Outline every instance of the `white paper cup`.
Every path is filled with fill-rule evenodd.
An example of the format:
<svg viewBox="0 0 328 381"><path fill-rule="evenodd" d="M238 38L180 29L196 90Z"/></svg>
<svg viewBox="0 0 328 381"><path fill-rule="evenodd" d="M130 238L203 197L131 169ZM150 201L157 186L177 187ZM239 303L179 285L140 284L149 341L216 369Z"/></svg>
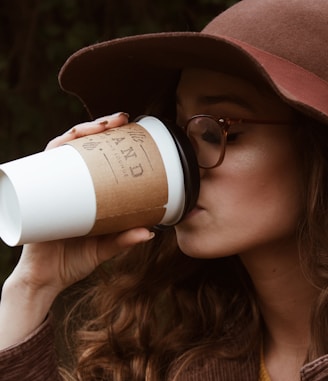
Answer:
<svg viewBox="0 0 328 381"><path fill-rule="evenodd" d="M161 121L153 117L145 117L135 123L109 130L103 133L84 137L53 149L0 165L0 236L5 243L11 246L88 235L95 235L121 231L137 226L174 225L180 220L186 209L186 195L184 166L181 162L181 155L171 134Z"/></svg>

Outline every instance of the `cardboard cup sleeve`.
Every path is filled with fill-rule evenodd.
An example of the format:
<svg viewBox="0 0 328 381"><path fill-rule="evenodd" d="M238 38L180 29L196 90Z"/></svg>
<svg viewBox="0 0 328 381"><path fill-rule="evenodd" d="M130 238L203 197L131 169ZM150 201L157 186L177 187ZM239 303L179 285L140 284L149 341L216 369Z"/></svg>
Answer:
<svg viewBox="0 0 328 381"><path fill-rule="evenodd" d="M79 236L104 234L122 231L133 227L142 226L150 227L157 224L172 225L179 220L183 211L185 198L183 171L175 144L170 134L162 122L153 117L145 117L136 123L132 123L118 128L109 129L102 133L83 137L53 149L0 165L0 236L5 243L12 246L33 242L40 242Z"/></svg>

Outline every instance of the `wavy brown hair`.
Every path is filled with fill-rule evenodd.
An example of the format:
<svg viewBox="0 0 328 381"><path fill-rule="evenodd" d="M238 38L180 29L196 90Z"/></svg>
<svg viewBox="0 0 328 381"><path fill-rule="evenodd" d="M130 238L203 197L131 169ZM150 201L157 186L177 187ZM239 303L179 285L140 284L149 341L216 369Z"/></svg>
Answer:
<svg viewBox="0 0 328 381"><path fill-rule="evenodd" d="M240 354L254 345L249 339L249 330L258 331L258 312L248 308L252 304L249 298L251 284L237 257L209 260L201 260L188 257L181 253L175 243L174 230L158 232L155 238L151 243L141 246L115 258L96 272L89 284L88 292L79 301L68 316L67 321L73 323L77 331L72 346L76 348L77 360L72 379L85 381L106 380L164 380L172 364L180 357L188 361L196 358L208 348L217 352L226 357L232 357L236 355L227 344L232 342L237 328L240 336L247 336L247 348L237 349Z"/></svg>
<svg viewBox="0 0 328 381"><path fill-rule="evenodd" d="M308 354L308 361L313 360L323 355L328 353L328 342L326 338L328 333L328 126L318 122L299 114L297 118L300 135L300 145L303 162L304 180L304 217L300 224L299 235L299 250L301 263L304 273L309 280L320 292L319 296L313 306L311 325L312 339Z"/></svg>
<svg viewBox="0 0 328 381"><path fill-rule="evenodd" d="M200 357L211 354L225 358L237 358L248 354L260 345L262 324L255 293L251 281L238 256L215 259L195 259L182 254L176 244L174 230L158 231L154 240L116 257L96 271L88 281L87 291L79 299L67 317L67 324L75 332L70 346L75 349L75 359L69 371L63 371L65 380L94 381L98 380L119 381L127 380L136 381L143 380L160 381L166 379L173 365L178 374ZM322 290L313 310L312 339L308 359L313 359L328 352L328 344L325 338L328 333L328 239L327 234L328 216L328 127L298 114L295 135L303 161L304 181L304 214L299 226L300 259L304 272L310 281ZM238 347L232 345L238 336Z"/></svg>

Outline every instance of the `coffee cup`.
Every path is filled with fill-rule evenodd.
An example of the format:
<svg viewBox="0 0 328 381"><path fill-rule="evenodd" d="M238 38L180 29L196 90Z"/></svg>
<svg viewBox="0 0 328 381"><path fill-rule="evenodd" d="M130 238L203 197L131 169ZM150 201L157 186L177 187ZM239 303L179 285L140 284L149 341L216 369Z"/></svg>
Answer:
<svg viewBox="0 0 328 381"><path fill-rule="evenodd" d="M199 191L199 174L196 157L190 142L181 129L174 125L168 125L153 116L142 116L132 123L97 134L86 136L69 142L61 146L0 165L0 237L8 246L15 246L27 243L48 241L90 235L99 235L123 231L138 226L163 228L175 225L194 207Z"/></svg>

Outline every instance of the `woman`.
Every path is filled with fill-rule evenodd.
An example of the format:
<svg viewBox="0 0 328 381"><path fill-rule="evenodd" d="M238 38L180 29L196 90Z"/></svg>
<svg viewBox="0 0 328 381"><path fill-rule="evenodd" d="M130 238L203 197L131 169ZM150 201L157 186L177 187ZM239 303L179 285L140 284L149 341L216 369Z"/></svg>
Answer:
<svg viewBox="0 0 328 381"><path fill-rule="evenodd" d="M306 0L243 0L213 20L202 33L180 33L139 36L104 43L85 49L71 57L62 70L60 77L62 87L81 98L94 118L123 109L133 117L147 110L161 117L175 118L194 144L200 169L201 185L197 205L173 230L153 233L141 227L117 235L25 245L20 261L4 286L0 311L0 375L7 380L255 380L324 380L328 378L327 305L327 258L328 114L328 76L324 46L328 33L328 2L321 0L311 4ZM70 350L74 359L67 364L67 357L58 353L62 365L58 371L52 342L51 315L47 317L53 301L65 288L87 277L78 294L78 301L67 317L74 331ZM49 143L49 149L72 139L126 123L128 115L119 113L107 118L108 124L80 125Z"/></svg>

